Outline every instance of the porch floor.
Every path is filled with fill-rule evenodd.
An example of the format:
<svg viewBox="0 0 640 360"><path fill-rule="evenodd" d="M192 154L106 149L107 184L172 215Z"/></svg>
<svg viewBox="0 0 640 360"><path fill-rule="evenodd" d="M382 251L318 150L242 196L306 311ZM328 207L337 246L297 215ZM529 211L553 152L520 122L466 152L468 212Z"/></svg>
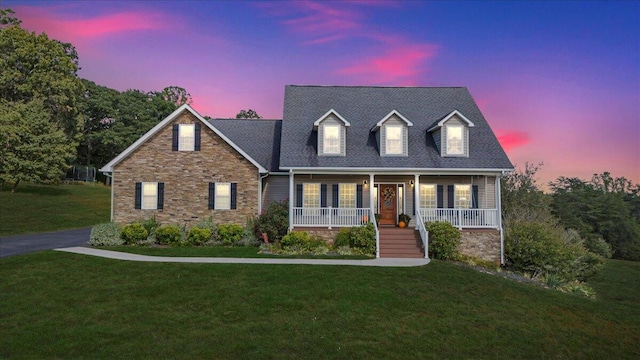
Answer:
<svg viewBox="0 0 640 360"><path fill-rule="evenodd" d="M424 251L419 233L413 228L401 228L393 226L386 226L382 225L379 229L380 237L380 258L424 258Z"/></svg>

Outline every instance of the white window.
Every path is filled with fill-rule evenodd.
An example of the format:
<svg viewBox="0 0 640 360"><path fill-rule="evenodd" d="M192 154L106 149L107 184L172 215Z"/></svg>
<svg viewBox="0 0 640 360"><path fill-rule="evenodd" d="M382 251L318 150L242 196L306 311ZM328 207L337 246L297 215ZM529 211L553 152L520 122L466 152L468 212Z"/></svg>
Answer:
<svg viewBox="0 0 640 360"><path fill-rule="evenodd" d="M227 210L231 208L231 183L216 183L215 190L215 209Z"/></svg>
<svg viewBox="0 0 640 360"><path fill-rule="evenodd" d="M464 132L463 130L463 126L455 125L450 125L446 127L447 139L446 137L447 145L446 143L447 154L452 155L464 155L464 147L463 136Z"/></svg>
<svg viewBox="0 0 640 360"><path fill-rule="evenodd" d="M195 151L195 124L179 124L179 132L178 151Z"/></svg>
<svg viewBox="0 0 640 360"><path fill-rule="evenodd" d="M471 185L455 185L454 196L455 194L454 207L457 208L471 208L472 199L471 192Z"/></svg>
<svg viewBox="0 0 640 360"><path fill-rule="evenodd" d="M420 208L437 208L436 195L436 185L430 184L420 184Z"/></svg>
<svg viewBox="0 0 640 360"><path fill-rule="evenodd" d="M316 183L303 183L303 207L310 208L320 208L320 184Z"/></svg>
<svg viewBox="0 0 640 360"><path fill-rule="evenodd" d="M396 155L397 154L403 154L402 133L402 126L396 125L388 125L385 127L386 135L386 154Z"/></svg>
<svg viewBox="0 0 640 360"><path fill-rule="evenodd" d="M157 182L142 182L142 194L141 209L157 209L158 195L158 189Z"/></svg>
<svg viewBox="0 0 640 360"><path fill-rule="evenodd" d="M339 208L356 208L356 184L341 183L339 186Z"/></svg>
<svg viewBox="0 0 640 360"><path fill-rule="evenodd" d="M340 125L324 125L323 152L326 154L340 154Z"/></svg>

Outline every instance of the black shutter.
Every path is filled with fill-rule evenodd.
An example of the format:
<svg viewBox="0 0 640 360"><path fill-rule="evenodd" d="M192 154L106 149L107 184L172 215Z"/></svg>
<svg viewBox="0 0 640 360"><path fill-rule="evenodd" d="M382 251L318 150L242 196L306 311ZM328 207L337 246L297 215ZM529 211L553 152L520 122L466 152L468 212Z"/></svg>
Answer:
<svg viewBox="0 0 640 360"><path fill-rule="evenodd" d="M320 206L324 208L325 207L327 207L327 185L325 184L321 184L320 187Z"/></svg>
<svg viewBox="0 0 640 360"><path fill-rule="evenodd" d="M477 185L473 185L472 188L472 208L473 208L477 209L479 204L478 205L479 199L479 190Z"/></svg>
<svg viewBox="0 0 640 360"><path fill-rule="evenodd" d="M173 126L172 139L172 151L178 151L179 131L179 126L178 124L174 124Z"/></svg>
<svg viewBox="0 0 640 360"><path fill-rule="evenodd" d="M296 207L302 207L303 203L303 185L301 184L297 184L296 187Z"/></svg>
<svg viewBox="0 0 640 360"><path fill-rule="evenodd" d="M215 184L214 182L210 182L209 185L209 194L208 205L208 209L215 209Z"/></svg>
<svg viewBox="0 0 640 360"><path fill-rule="evenodd" d="M142 183L140 182L136 182L135 185L135 209L141 209L142 191Z"/></svg>
<svg viewBox="0 0 640 360"><path fill-rule="evenodd" d="M231 183L230 187L231 189L230 209L236 209L237 205L237 183Z"/></svg>
<svg viewBox="0 0 640 360"><path fill-rule="evenodd" d="M163 182L159 182L158 184L157 182L157 209L163 209L164 199L164 184Z"/></svg>
<svg viewBox="0 0 640 360"><path fill-rule="evenodd" d="M443 208L443 186L441 185L437 185L437 208Z"/></svg>
<svg viewBox="0 0 640 360"><path fill-rule="evenodd" d="M337 208L339 207L339 185L337 184L333 184L332 187L332 207Z"/></svg>
<svg viewBox="0 0 640 360"><path fill-rule="evenodd" d="M200 151L201 149L201 125L200 123L196 123L195 125L195 129L194 136L195 137L194 142L194 150L196 151Z"/></svg>
<svg viewBox="0 0 640 360"><path fill-rule="evenodd" d="M448 185L448 208L454 208L454 185Z"/></svg>
<svg viewBox="0 0 640 360"><path fill-rule="evenodd" d="M363 206L363 187L361 184L356 186L356 207L358 208L362 208Z"/></svg>

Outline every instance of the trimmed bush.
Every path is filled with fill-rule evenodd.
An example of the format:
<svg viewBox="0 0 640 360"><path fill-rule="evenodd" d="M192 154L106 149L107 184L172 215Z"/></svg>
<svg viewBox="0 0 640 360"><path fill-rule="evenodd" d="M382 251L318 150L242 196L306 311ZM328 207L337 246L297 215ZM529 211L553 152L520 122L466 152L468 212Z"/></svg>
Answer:
<svg viewBox="0 0 640 360"><path fill-rule="evenodd" d="M375 229L372 223L367 223L366 225L355 227L345 228L341 228L334 240L333 247L337 252L340 248L344 252L346 248L350 248L353 253L365 255L375 255L376 249Z"/></svg>
<svg viewBox="0 0 640 360"><path fill-rule="evenodd" d="M217 236L219 241L224 245L235 245L243 238L244 230L242 226L235 224L222 224L217 226Z"/></svg>
<svg viewBox="0 0 640 360"><path fill-rule="evenodd" d="M350 228L341 228L335 238L333 244L335 249L342 247L349 247L350 245L350 241L351 233Z"/></svg>
<svg viewBox="0 0 640 360"><path fill-rule="evenodd" d="M121 229L119 225L111 222L107 223L100 224L93 226L89 240L89 244L93 246L116 246L124 244L124 240L120 238Z"/></svg>
<svg viewBox="0 0 640 360"><path fill-rule="evenodd" d="M308 232L304 231L291 231L280 240L280 245L283 250L302 254L303 253L313 253L317 251L320 247L326 247L326 242L320 238L310 236Z"/></svg>
<svg viewBox="0 0 640 360"><path fill-rule="evenodd" d="M142 241L146 240L149 234L147 230L143 226L142 224L136 222L136 223L129 224L124 226L120 234L120 238L125 241L123 242L127 245L135 244Z"/></svg>
<svg viewBox="0 0 640 360"><path fill-rule="evenodd" d="M189 231L187 238L187 242L192 245L197 245L195 246L203 245L211 239L211 230L208 228L200 228L194 225Z"/></svg>
<svg viewBox="0 0 640 360"><path fill-rule="evenodd" d="M444 260L457 260L460 256L458 249L458 245L460 244L461 234L459 230L447 222L430 222L425 224L426 229L429 233L429 253L434 258Z"/></svg>
<svg viewBox="0 0 640 360"><path fill-rule="evenodd" d="M163 245L179 245L181 240L182 236L180 229L176 226L168 225L163 226L159 227L155 230L156 243Z"/></svg>

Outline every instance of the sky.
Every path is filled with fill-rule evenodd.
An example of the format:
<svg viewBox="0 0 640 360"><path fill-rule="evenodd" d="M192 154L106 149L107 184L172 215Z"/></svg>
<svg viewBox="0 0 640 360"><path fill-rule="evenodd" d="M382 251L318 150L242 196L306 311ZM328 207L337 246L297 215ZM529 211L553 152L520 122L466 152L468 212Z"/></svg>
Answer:
<svg viewBox="0 0 640 360"><path fill-rule="evenodd" d="M255 109L263 118L282 118L284 85L467 86L515 166L544 163L537 177L541 186L562 176L589 180L594 173L608 172L640 184L640 1L617 2L433 1L219 1L0 1L0 7L13 9L25 28L74 45L79 53L80 77L117 90L159 91L168 86L183 86L192 96L194 109L204 116L233 117L242 109Z"/></svg>

